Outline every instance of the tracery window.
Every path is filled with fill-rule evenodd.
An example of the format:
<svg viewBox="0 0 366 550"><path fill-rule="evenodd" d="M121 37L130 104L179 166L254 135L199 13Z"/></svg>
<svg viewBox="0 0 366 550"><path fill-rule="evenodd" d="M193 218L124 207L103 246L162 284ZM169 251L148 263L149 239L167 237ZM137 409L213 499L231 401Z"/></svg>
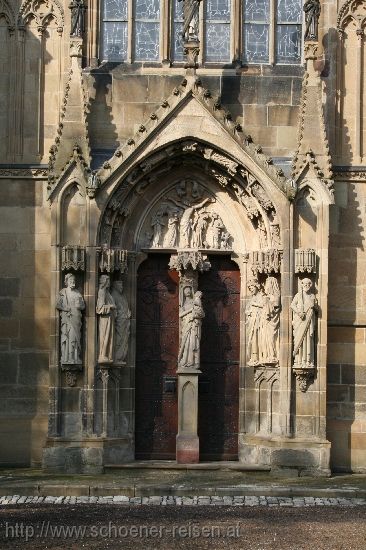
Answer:
<svg viewBox="0 0 366 550"><path fill-rule="evenodd" d="M300 63L301 59L301 25L303 16L301 0L206 0L200 3L200 37L201 45L200 62L225 64L233 62L234 52L240 52L241 61L248 64ZM184 61L181 33L183 25L183 0L102 0L101 59L105 61L150 62L160 62L165 59L174 63L180 63ZM240 33L235 31L233 23L240 20Z"/></svg>

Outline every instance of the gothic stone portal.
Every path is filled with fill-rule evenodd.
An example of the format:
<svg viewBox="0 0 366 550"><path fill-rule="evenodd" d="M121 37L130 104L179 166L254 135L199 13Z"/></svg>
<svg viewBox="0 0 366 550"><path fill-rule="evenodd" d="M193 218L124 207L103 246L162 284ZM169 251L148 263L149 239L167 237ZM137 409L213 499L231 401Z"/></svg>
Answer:
<svg viewBox="0 0 366 550"><path fill-rule="evenodd" d="M179 336L178 299L178 274L168 268L169 255L153 254L138 269L136 372L136 448L135 455L137 459L174 460L176 456L177 410L176 376ZM202 328L201 371L199 389L199 420L200 460L236 460L238 453L238 404L239 364L239 305L240 279L238 267L227 257L210 255L210 260L212 267L210 271L200 276L199 287L203 292L204 306L207 313Z"/></svg>

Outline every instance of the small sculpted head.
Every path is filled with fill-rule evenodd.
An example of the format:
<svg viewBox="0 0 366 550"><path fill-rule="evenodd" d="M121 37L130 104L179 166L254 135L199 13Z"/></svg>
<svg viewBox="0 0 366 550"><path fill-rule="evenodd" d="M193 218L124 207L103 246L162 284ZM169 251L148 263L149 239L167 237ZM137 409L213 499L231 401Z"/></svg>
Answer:
<svg viewBox="0 0 366 550"><path fill-rule="evenodd" d="M73 289L76 287L76 279L74 274L70 273L67 273L65 277L65 283L66 287Z"/></svg>
<svg viewBox="0 0 366 550"><path fill-rule="evenodd" d="M310 292L312 288L312 283L311 279L307 278L305 278L301 281L301 285L303 289L306 293L310 293Z"/></svg>
<svg viewBox="0 0 366 550"><path fill-rule="evenodd" d="M115 280L113 283L113 289L115 289L118 293L122 294L123 292L123 282L120 280Z"/></svg>
<svg viewBox="0 0 366 550"><path fill-rule="evenodd" d="M99 286L102 289L107 288L107 290L110 286L110 279L109 275L104 275L106 274L102 275L101 274Z"/></svg>
<svg viewBox="0 0 366 550"><path fill-rule="evenodd" d="M190 297L192 297L192 288L189 286L185 286L183 292L185 298Z"/></svg>
<svg viewBox="0 0 366 550"><path fill-rule="evenodd" d="M260 286L259 282L255 279L250 279L247 284L249 292L253 295L255 295L259 292L260 288Z"/></svg>

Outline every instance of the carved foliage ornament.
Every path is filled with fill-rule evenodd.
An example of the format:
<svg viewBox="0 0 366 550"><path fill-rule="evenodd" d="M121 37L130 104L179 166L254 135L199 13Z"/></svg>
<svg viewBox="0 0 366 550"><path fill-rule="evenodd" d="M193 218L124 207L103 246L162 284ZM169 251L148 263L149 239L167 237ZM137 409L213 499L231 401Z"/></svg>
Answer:
<svg viewBox="0 0 366 550"><path fill-rule="evenodd" d="M207 259L207 255L202 255L201 252L195 251L179 251L178 253L171 256L169 264L170 269L173 269L179 272L183 272L191 269L192 270L202 272L210 270L210 263Z"/></svg>

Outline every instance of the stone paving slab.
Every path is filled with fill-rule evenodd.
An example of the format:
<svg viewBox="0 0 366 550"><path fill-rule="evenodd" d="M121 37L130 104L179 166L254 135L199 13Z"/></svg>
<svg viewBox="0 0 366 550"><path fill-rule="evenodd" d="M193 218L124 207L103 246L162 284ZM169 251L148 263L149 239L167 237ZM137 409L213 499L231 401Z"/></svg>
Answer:
<svg viewBox="0 0 366 550"><path fill-rule="evenodd" d="M358 506L362 505L366 506L366 498L330 498L308 497L240 496L193 496L189 497L173 496L163 496L131 497L123 495L96 496L81 496L77 497L63 496L45 496L35 497L16 495L0 496L0 506L13 505L44 504L53 505L86 504L106 504L134 506L144 505L153 506L230 506L263 506L267 507L271 506L302 507L325 506Z"/></svg>

